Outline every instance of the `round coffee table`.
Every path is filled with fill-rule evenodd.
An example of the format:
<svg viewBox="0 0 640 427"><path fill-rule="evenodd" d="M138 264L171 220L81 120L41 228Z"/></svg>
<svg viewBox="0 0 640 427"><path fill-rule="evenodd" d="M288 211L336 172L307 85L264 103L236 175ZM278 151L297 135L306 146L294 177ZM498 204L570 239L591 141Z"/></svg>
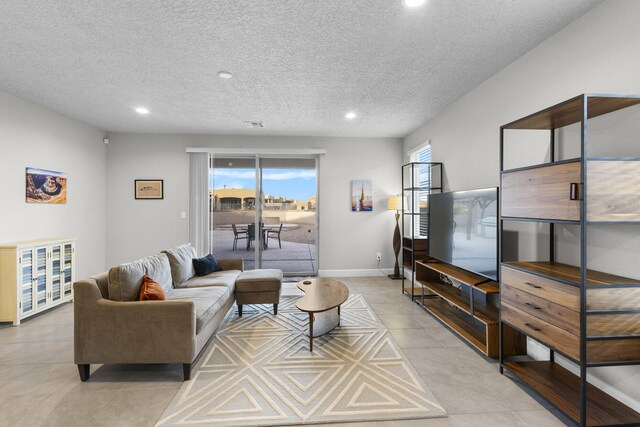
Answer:
<svg viewBox="0 0 640 427"><path fill-rule="evenodd" d="M340 321L340 305L346 301L349 295L348 289L341 281L319 278L299 281L297 287L306 294L297 302L296 307L300 310L309 314L309 325L310 351L313 352L313 339L323 335L329 332L339 325Z"/></svg>

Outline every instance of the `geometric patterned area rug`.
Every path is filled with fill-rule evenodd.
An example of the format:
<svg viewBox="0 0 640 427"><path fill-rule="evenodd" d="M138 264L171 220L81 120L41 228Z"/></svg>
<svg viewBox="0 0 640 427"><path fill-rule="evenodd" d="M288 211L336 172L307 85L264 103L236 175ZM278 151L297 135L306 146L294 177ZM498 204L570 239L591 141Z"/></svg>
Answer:
<svg viewBox="0 0 640 427"><path fill-rule="evenodd" d="M245 305L243 317L239 318L234 310L205 350L198 368L190 381L185 382L158 422L158 426L188 425L209 426L251 426L307 424L444 417L446 412L427 388L362 296L353 294L342 306L340 326L324 336L314 339L314 352L309 352L308 315L294 307L300 296L282 296L277 316L273 315L271 305Z"/></svg>

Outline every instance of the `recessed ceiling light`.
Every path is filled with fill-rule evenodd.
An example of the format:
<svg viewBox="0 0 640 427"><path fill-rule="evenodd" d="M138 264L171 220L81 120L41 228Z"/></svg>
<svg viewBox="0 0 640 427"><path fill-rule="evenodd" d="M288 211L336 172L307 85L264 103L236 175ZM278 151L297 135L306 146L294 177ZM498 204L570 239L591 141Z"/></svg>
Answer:
<svg viewBox="0 0 640 427"><path fill-rule="evenodd" d="M145 115L149 114L149 110L147 108L143 107L138 107L134 109L138 114Z"/></svg>
<svg viewBox="0 0 640 427"><path fill-rule="evenodd" d="M351 111L345 114L345 118L351 120L357 117L357 114L355 112Z"/></svg>
<svg viewBox="0 0 640 427"><path fill-rule="evenodd" d="M233 76L232 75L230 72L226 71L219 71L217 74L220 78L225 79L229 79Z"/></svg>
<svg viewBox="0 0 640 427"><path fill-rule="evenodd" d="M404 7L409 8L416 8L421 6L426 3L426 0L402 0L402 3Z"/></svg>

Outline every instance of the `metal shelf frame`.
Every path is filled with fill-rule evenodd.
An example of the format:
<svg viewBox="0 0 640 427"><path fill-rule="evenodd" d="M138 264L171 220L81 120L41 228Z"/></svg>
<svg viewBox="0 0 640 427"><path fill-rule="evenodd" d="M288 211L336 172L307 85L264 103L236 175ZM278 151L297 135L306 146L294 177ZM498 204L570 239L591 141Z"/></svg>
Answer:
<svg viewBox="0 0 640 427"><path fill-rule="evenodd" d="M519 218L503 217L500 207L499 220L500 234L504 235L503 231L505 221L549 222L549 261L556 262L556 242L555 224L573 224L580 227L580 281L577 285L580 289L580 311L579 360L572 359L579 367L579 386L578 419L572 418L580 427L592 422L588 417L587 393L588 389L587 375L589 367L617 366L640 364L640 360L634 361L588 362L587 351L587 342L595 338L587 335L587 316L599 313L589 310L587 304L587 291L595 287L587 285L587 260L588 226L595 223L615 225L619 223L602 221L594 222L587 220L587 202L589 195L586 176L589 160L599 159L588 155L588 123L589 119L640 104L640 96L632 95L620 95L584 94L500 127L500 174L527 169L531 169L569 162L581 162L581 172L582 196L580 202L580 221L543 220L532 218ZM549 162L515 169L505 169L505 130L549 130ZM556 130L568 125L580 123L580 157L564 160L556 160ZM509 370L508 362L503 355L503 325L513 326L503 321L501 311L499 334L500 355L499 353L500 372L504 374L504 369ZM638 161L638 157L606 157L601 159L614 160ZM498 255L501 265L503 261L502 237L499 241ZM597 336L598 340L619 339L621 336ZM549 359L554 363L554 355L556 351L547 344L542 343L550 348ZM558 406L549 397L541 395L553 405ZM563 408L558 408L565 415L570 416ZM624 285L624 287L640 287L640 285ZM617 425L638 425L621 423ZM635 310L625 310L626 314ZM636 335L628 339L638 339ZM612 285L616 288L621 286Z"/></svg>
<svg viewBox="0 0 640 427"><path fill-rule="evenodd" d="M402 229L401 233L402 239L402 274L401 289L403 294L407 293L406 281L411 280L411 289L409 296L413 302L418 296L422 302L424 298L424 287L420 286L420 293L416 296L415 266L417 246L416 240L426 240L426 246L419 250L428 253L428 232L429 226L428 207L430 194L435 192L439 193L443 191L443 163L437 162L411 162L402 166ZM416 221L421 224L425 224L427 237L416 235ZM419 203L424 202L418 198L426 193L427 201L427 207L420 207ZM408 222L411 227L407 236L406 232L406 226ZM421 182L419 177L426 175L427 179ZM411 253L410 259L406 259L406 253ZM405 277L408 270L412 278ZM405 206L406 202L411 203L413 206ZM409 246L404 245L407 240L410 242ZM413 209L419 205L417 212ZM405 196L410 196L409 202Z"/></svg>

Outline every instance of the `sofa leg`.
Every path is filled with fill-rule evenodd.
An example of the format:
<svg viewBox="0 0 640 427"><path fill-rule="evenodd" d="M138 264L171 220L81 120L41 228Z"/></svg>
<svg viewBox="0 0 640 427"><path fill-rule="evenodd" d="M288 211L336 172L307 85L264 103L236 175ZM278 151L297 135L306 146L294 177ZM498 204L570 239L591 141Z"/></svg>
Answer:
<svg viewBox="0 0 640 427"><path fill-rule="evenodd" d="M273 307L274 315L277 315L278 304L274 304Z"/></svg>
<svg viewBox="0 0 640 427"><path fill-rule="evenodd" d="M87 381L90 377L90 364L78 364L77 366L81 381L83 382Z"/></svg>
<svg viewBox="0 0 640 427"><path fill-rule="evenodd" d="M191 374L191 366L190 362L189 364L184 363L186 364L183 364L183 373L184 381L186 381L190 380Z"/></svg>
<svg viewBox="0 0 640 427"><path fill-rule="evenodd" d="M238 304L238 313L239 317L242 317L242 305L240 304Z"/></svg>

